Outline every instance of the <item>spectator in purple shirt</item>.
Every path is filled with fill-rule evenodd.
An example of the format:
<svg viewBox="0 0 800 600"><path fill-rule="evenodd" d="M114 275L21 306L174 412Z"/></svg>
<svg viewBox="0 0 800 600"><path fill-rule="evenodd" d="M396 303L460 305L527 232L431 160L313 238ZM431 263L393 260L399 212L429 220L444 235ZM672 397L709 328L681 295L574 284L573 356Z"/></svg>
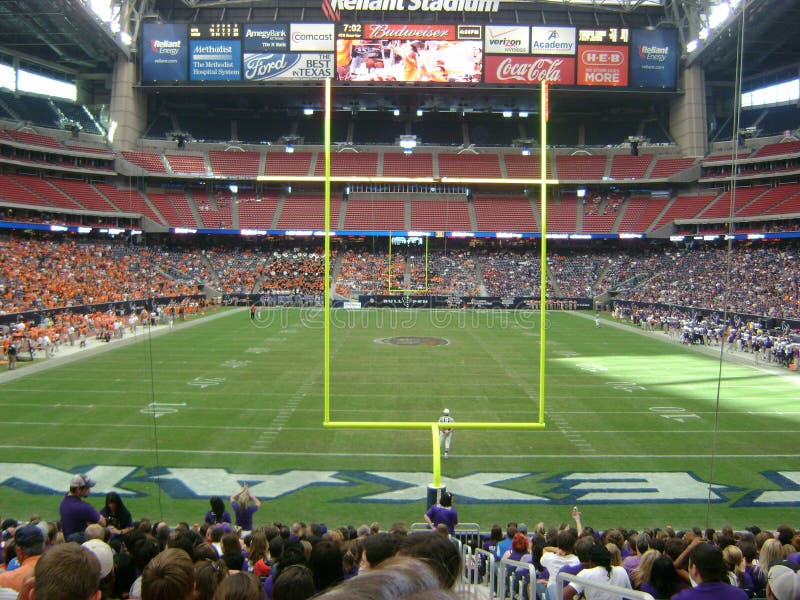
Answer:
<svg viewBox="0 0 800 600"><path fill-rule="evenodd" d="M252 493L249 489L248 485L244 484L241 490L230 497L231 504L235 517L237 526L244 531L253 531L253 515L260 507L261 502Z"/></svg>
<svg viewBox="0 0 800 600"><path fill-rule="evenodd" d="M454 535L454 529L458 522L458 517L456 509L452 505L454 495L448 492L443 492L440 499L439 503L432 505L424 515L424 519L431 529L436 529L439 524L444 524L447 528L450 535Z"/></svg>
<svg viewBox="0 0 800 600"><path fill-rule="evenodd" d="M747 600L748 596L746 592L722 581L726 578L726 573L722 550L709 543L699 543L692 551L689 558L689 573L696 586L690 589L685 590L674 596L674 600Z"/></svg>

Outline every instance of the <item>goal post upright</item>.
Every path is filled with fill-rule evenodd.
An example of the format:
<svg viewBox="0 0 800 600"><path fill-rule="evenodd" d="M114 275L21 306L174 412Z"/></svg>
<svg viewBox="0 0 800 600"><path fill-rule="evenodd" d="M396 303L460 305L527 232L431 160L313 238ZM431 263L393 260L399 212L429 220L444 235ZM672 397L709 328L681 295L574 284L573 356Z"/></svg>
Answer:
<svg viewBox="0 0 800 600"><path fill-rule="evenodd" d="M332 421L330 415L330 386L331 354L330 350L331 272L330 256L331 218L331 121L332 115L331 92L331 79L325 79L324 136L324 225L325 229L324 252L324 342L323 375L324 411L323 427L335 429L371 430L430 430L432 437L432 479L435 486L441 486L441 454L439 446L440 422L436 421ZM542 82L540 92L540 178L520 179L517 183L539 184L541 211L540 317L539 396L539 409L536 421L523 422L517 421L483 422L462 421L447 424L451 429L495 430L514 430L529 431L545 429L544 419L547 311L547 258L546 254L547 218L547 183L558 185L558 180L547 180L547 146L548 96L547 83ZM428 236L425 240L425 290L389 290L404 293L426 291L428 287ZM389 232L389 252L391 257L392 232ZM391 289L391 268L389 268L389 286ZM479 182L493 182L487 179ZM509 183L505 179L499 183Z"/></svg>

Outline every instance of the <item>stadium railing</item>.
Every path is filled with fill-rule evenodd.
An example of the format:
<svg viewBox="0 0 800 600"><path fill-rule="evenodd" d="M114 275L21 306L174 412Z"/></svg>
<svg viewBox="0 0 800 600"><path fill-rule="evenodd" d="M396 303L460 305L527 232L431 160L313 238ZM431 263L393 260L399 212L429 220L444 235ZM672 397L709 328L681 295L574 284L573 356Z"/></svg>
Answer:
<svg viewBox="0 0 800 600"><path fill-rule="evenodd" d="M563 588L570 582L578 580L585 590L591 589L618 595L618 599L633 600L654 600L653 596L645 592L629 589L600 582L588 581L580 577L580 574L575 575L564 573L559 573L557 577L556 594L556 598L563 598Z"/></svg>
<svg viewBox="0 0 800 600"><path fill-rule="evenodd" d="M503 559L495 563L496 597L501 600L507 598L511 600L537 600L536 585L537 580L535 564L508 559ZM526 572L527 571L528 578L519 577L518 574ZM541 599L545 599L542 594Z"/></svg>

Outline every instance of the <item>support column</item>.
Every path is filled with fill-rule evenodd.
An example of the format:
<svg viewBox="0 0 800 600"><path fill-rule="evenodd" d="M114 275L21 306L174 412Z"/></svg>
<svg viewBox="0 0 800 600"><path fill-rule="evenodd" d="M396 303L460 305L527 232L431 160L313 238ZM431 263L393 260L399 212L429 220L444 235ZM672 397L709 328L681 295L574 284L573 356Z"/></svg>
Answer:
<svg viewBox="0 0 800 600"><path fill-rule="evenodd" d="M705 82L705 74L701 67L694 66L684 70L681 77L680 86L684 91L681 97L673 101L670 110L670 133L680 148L682 155L686 157L701 157L705 155L707 148L707 124Z"/></svg>
<svg viewBox="0 0 800 600"><path fill-rule="evenodd" d="M136 147L146 128L146 105L143 93L136 87L137 79L136 64L121 56L115 64L113 77L109 128L112 123L116 123L112 146L114 151Z"/></svg>

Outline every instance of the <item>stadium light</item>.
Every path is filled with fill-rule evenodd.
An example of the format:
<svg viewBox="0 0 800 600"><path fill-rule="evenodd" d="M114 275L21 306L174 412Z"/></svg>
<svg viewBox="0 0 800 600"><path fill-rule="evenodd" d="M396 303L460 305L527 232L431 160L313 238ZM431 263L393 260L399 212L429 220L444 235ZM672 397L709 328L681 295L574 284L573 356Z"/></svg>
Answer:
<svg viewBox="0 0 800 600"><path fill-rule="evenodd" d="M700 42L696 39L687 43L686 48L687 53L691 53L698 49L699 43Z"/></svg>
<svg viewBox="0 0 800 600"><path fill-rule="evenodd" d="M529 111L519 111L518 116L521 118L528 118L529 116Z"/></svg>
<svg viewBox="0 0 800 600"><path fill-rule="evenodd" d="M416 135L401 135L399 138L399 145L403 150L405 154L411 154L412 150L416 147L418 143L418 139Z"/></svg>
<svg viewBox="0 0 800 600"><path fill-rule="evenodd" d="M509 110L506 110L502 111L502 116L505 118L509 118L513 117L513 111Z"/></svg>
<svg viewBox="0 0 800 600"><path fill-rule="evenodd" d="M416 116L418 117L422 117L423 115L423 109L419 108L416 111Z"/></svg>
<svg viewBox="0 0 800 600"><path fill-rule="evenodd" d="M313 115L314 113L314 109L310 107L306 107L303 111L304 115L309 116Z"/></svg>
<svg viewBox="0 0 800 600"><path fill-rule="evenodd" d="M530 149L530 147L526 145L522 147L521 154L524 156L528 156L531 154Z"/></svg>
<svg viewBox="0 0 800 600"><path fill-rule="evenodd" d="M396 117L400 116L400 110L399 108L395 108L393 111L393 115Z"/></svg>

